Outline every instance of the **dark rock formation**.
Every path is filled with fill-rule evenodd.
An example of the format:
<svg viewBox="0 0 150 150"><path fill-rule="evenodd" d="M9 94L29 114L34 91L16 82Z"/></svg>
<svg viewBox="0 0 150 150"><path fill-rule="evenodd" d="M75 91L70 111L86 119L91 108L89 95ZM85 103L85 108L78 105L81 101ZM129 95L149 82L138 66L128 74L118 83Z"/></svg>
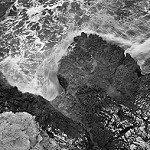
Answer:
<svg viewBox="0 0 150 150"><path fill-rule="evenodd" d="M64 114L72 119L82 123L89 133L94 144L93 148L102 149L113 150L129 149L131 142L139 131L138 130L139 124L137 117L139 115L137 111L139 108L136 103L138 95L138 90L141 89L141 83L144 87L145 82L149 81L142 75L139 67L133 58L128 54L125 57L124 50L117 45L108 43L97 35L90 34L88 37L85 33L81 33L81 36L74 37L74 42L70 45L74 45L74 48L70 51L68 47L68 55L63 57L60 61L58 73L59 75L63 76L64 81L67 83L67 91L58 97L52 102L53 106L60 110ZM133 137L126 140L125 141L123 137L127 136L126 133L134 129L135 131ZM143 119L140 117L141 121Z"/></svg>
<svg viewBox="0 0 150 150"><path fill-rule="evenodd" d="M150 142L149 135L148 137L150 123L149 118L150 102L150 75L143 76L139 67L129 54L124 57L124 51L116 45L108 43L100 37L96 35L87 36L84 32L81 36L75 37L73 43L74 47L71 51L68 47L68 55L62 58L59 63L59 69L57 73L57 77L60 84L64 90L62 92L56 99L51 102L49 102L42 97L27 93L21 93L16 87L12 87L9 85L1 74L0 83L0 109L1 113L6 111L21 112L27 112L34 116L40 127L48 133L49 137L55 139L55 135L63 136L64 132L70 138L74 140L72 144L72 149L75 150L125 150L130 149L130 145L136 142L137 137L140 137L145 146ZM141 147L140 143L137 147Z"/></svg>
<svg viewBox="0 0 150 150"><path fill-rule="evenodd" d="M36 120L39 124L42 129L47 132L50 137L51 138L55 138L54 134L58 135L63 137L63 134L66 134L68 137L73 139L75 144L71 146L74 147L81 147L78 149L88 149L89 145L89 142L87 137L89 136L84 128L78 123L69 118L66 117L61 113L55 109L54 108L49 102L40 96L37 96L32 94L26 93L22 94L16 87L11 87L7 82L3 76L4 75L0 74L0 111L1 113L6 111L19 112L25 112L29 113L34 116ZM79 138L81 140L78 142ZM82 143L79 142L82 141Z"/></svg>

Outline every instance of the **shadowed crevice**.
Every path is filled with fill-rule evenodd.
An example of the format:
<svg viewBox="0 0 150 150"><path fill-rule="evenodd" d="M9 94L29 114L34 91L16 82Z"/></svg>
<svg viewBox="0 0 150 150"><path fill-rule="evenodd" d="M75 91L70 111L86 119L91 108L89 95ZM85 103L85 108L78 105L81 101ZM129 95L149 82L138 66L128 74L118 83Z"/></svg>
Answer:
<svg viewBox="0 0 150 150"><path fill-rule="evenodd" d="M62 75L58 74L57 76L59 83L66 92L68 86L68 82Z"/></svg>

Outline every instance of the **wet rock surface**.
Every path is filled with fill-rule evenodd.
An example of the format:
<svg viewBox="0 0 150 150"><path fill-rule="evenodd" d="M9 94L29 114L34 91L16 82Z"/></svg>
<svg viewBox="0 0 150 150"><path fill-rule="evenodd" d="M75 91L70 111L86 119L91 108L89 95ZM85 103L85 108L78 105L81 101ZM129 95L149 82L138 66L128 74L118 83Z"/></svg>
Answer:
<svg viewBox="0 0 150 150"><path fill-rule="evenodd" d="M90 34L88 37L85 33L81 33L81 36L75 37L71 47L68 48L69 53L60 60L58 74L61 74L65 80L68 84L67 89L63 94L56 98L56 100L52 102L52 105L59 110L64 114L70 118L77 121L82 123L88 131L95 146L93 149L105 149L109 150L124 149L130 149L131 142L136 141L136 139L139 135L140 126L143 124L138 122L144 121L141 116L139 116L143 108L139 102L143 98L142 96L147 95L148 91L142 90L147 93L147 94L143 94L139 91L142 86L148 87L150 86L145 84L148 82L149 75L146 77L142 75L139 67L133 58L128 54L125 57L124 50L114 44L108 43L100 37L96 35ZM128 138L128 133L132 137ZM147 96L147 102L148 104L149 99ZM139 97L138 104L137 106L137 100Z"/></svg>
<svg viewBox="0 0 150 150"><path fill-rule="evenodd" d="M60 95L50 102L39 96L27 93L22 93L15 87L11 87L1 75L0 84L0 113L8 111L17 112L27 112L34 116L42 129L48 133L50 139L58 140L62 146L63 145L70 150L119 150L132 149L133 146L137 149L150 149L149 121L150 107L149 83L150 75L142 75L139 67L133 58L128 54L125 56L122 48L112 42L112 44L104 40L99 36L95 34L88 35L82 32L81 35L77 36L68 48L68 55L63 57L59 63L59 69L57 73L58 80L56 84L60 83L59 91ZM138 42L149 38L149 5L148 1L135 0L111 1L113 0L101 1L89 0L73 2L63 2L57 5L58 0L40 0L36 1L20 0L14 6L14 1L8 0L4 1L0 0L0 20L2 23L0 26L1 34L0 53L1 61L11 56L15 61L19 57L21 62L16 62L16 64L24 62L23 71L22 77L34 77L37 67L44 61L49 64L50 63L45 61L50 54L50 50L63 39L67 32L77 31L88 28L97 33L108 34L118 38L122 37L126 47L131 46L133 41ZM19 69L13 68L15 65L10 61L11 66L6 64L3 71L7 71L13 78L17 77ZM145 70L149 69L149 62L145 63ZM23 78L19 78L16 82L20 82L24 83ZM37 10L31 16L31 10ZM46 68L46 70L51 71L51 69ZM28 83L33 83L28 80ZM31 71L33 74L30 76Z"/></svg>
<svg viewBox="0 0 150 150"><path fill-rule="evenodd" d="M67 139L63 141L69 150L115 150L130 149L134 142L136 143L138 139L145 144L145 148L148 148L149 136L149 112L150 108L149 101L149 90L150 86L149 81L150 75L142 75L139 67L134 60L128 53L125 57L123 49L114 44L109 43L107 42L97 35L81 33L81 36L75 37L74 41L68 49L68 55L62 58L59 63L59 69L57 73L58 81L62 89L61 94L54 99L51 103L40 96L27 93L22 93L15 87L10 86L2 74L0 74L0 109L1 113L8 111L17 112L26 112L34 116L36 121L38 122L42 130L46 132L50 138L59 141L63 140L64 134L74 142L71 143L67 142ZM141 147L140 143L135 146L137 147ZM61 138L58 140L58 136Z"/></svg>
<svg viewBox="0 0 150 150"><path fill-rule="evenodd" d="M50 138L55 138L54 134L55 135L57 135L61 136L65 134L75 142L76 140L76 143L74 143L74 147L77 147L77 145L81 145L78 147L82 147L84 149L89 147L88 144L87 134L85 129L80 124L65 116L54 108L48 101L39 96L34 95L27 93L23 94L15 87L11 87L4 78L2 74L1 73L0 94L0 110L2 114L2 112L11 111L15 113L18 112L25 112L29 113L34 116L35 116L35 120L39 123L40 127L45 131L46 131ZM79 138L82 143L78 142Z"/></svg>

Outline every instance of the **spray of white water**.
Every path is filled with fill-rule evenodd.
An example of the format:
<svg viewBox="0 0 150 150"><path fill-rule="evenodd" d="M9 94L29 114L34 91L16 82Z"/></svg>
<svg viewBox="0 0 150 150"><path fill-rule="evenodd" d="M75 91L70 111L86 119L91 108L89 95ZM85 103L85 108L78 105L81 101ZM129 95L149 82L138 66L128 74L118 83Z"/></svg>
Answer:
<svg viewBox="0 0 150 150"><path fill-rule="evenodd" d="M76 9L74 10L71 9L71 1L68 1L68 6L66 12L62 14L57 8L58 6L62 6L64 2L67 3L67 1L57 1L52 4L51 1L46 1L45 4L42 4L37 1L29 1L30 5L25 4L28 2L23 2L16 0L15 6L18 10L17 16L13 16L7 17L0 23L0 27L4 29L0 38L0 42L1 46L4 50L4 55L1 59L0 65L0 69L7 79L9 83L13 86L17 86L20 91L25 92L29 92L37 95L41 95L48 100L51 101L59 94L59 89L58 82L56 77L56 73L58 68L58 63L62 56L67 55L67 49L72 42L74 37L81 34L82 31L88 34L92 33L97 34L107 41L116 43L125 49L125 53L130 53L132 57L137 58L142 54L147 55L149 52L150 40L148 39L143 43L139 42L144 39L145 35L141 32L137 35L133 36L129 36L126 32L136 24L140 19L129 23L131 25L118 22L115 17L111 15L107 12L109 1L107 2L102 0L100 1L91 2L91 5L89 6L82 1L76 1ZM140 59L138 62L139 65L143 64L145 60ZM99 5L103 6L104 8L99 9ZM78 8L78 4L80 7Z"/></svg>

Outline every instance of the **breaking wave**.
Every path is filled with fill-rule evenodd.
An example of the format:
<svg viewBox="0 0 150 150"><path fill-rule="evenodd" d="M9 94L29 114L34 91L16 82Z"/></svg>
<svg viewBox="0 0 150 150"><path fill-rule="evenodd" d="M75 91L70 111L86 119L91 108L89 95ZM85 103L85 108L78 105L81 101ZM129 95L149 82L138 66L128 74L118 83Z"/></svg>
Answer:
<svg viewBox="0 0 150 150"><path fill-rule="evenodd" d="M32 0L28 3L20 0L16 0L11 8L7 12L5 18L0 23L1 32L2 32L0 43L3 51L0 64L0 69L5 76L8 82L13 86L17 86L19 90L24 93L27 92L42 96L51 102L59 93L59 87L58 80L56 77L59 61L62 57L67 54L67 50L74 38L84 32L88 34L97 34L107 41L117 44L125 50L125 54L130 53L132 57L136 59L142 70L142 66L149 57L150 45L150 40L144 31L140 31L138 24L141 23L145 27L145 16L137 17L134 21L132 20L124 22L116 19L116 16L107 11L114 7L109 6L109 1L98 0L89 4L84 1L55 1L55 3L51 3L51 1L40 2ZM9 15L10 11L14 6L17 11L16 15Z"/></svg>

